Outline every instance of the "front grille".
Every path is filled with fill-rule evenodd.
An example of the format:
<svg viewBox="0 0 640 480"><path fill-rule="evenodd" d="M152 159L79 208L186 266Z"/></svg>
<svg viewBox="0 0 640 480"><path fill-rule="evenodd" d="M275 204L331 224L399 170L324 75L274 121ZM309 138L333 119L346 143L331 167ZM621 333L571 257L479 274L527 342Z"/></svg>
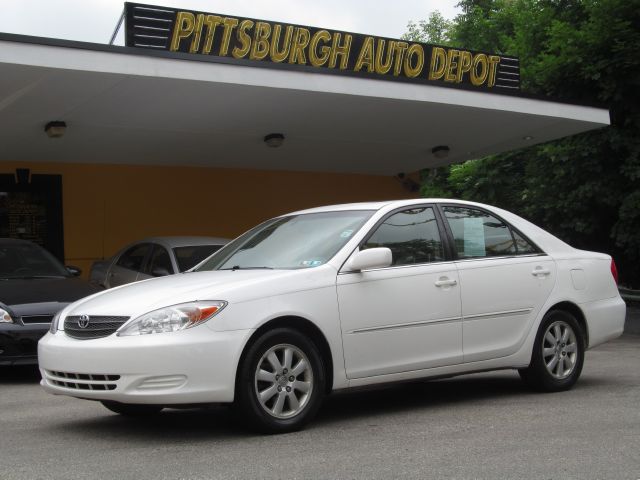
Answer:
<svg viewBox="0 0 640 480"><path fill-rule="evenodd" d="M79 390L104 391L115 390L117 385L109 382L114 382L120 379L120 375L91 374L62 372L58 371L45 370L47 382L55 386Z"/></svg>
<svg viewBox="0 0 640 480"><path fill-rule="evenodd" d="M53 315L31 315L27 316L22 316L21 319L23 324L30 324L47 323L51 323L52 319L53 319Z"/></svg>
<svg viewBox="0 0 640 480"><path fill-rule="evenodd" d="M80 327L87 321L85 316L76 316L67 316L64 323L64 330L67 335L73 338L80 339L93 339L102 338L110 335L123 325L129 318L124 316L90 316L88 322L84 328Z"/></svg>

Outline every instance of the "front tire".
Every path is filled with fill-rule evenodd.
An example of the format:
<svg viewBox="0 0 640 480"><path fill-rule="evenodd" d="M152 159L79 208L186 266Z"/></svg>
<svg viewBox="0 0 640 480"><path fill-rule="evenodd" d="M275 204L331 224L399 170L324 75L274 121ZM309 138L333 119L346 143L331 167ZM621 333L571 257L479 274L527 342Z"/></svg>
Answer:
<svg viewBox="0 0 640 480"><path fill-rule="evenodd" d="M125 416L132 417L143 417L156 415L163 409L163 405L128 404L112 401L101 401L102 405L112 412Z"/></svg>
<svg viewBox="0 0 640 480"><path fill-rule="evenodd" d="M547 392L563 391L572 388L580 376L583 367L585 347L585 337L582 329L573 315L565 311L553 310L546 314L539 328L534 345L530 366L519 371L520 376L528 385L537 390Z"/></svg>
<svg viewBox="0 0 640 480"><path fill-rule="evenodd" d="M281 433L299 430L316 415L325 393L326 379L322 358L316 345L307 337L298 331L287 328L278 328L266 332L250 345L241 362L236 387L236 405L248 424L259 431L266 433Z"/></svg>

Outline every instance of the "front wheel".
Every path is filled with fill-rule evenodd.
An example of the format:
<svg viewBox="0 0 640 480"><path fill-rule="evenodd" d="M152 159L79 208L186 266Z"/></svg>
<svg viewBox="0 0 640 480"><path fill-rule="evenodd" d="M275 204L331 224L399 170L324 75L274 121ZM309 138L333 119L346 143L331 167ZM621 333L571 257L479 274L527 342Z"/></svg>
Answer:
<svg viewBox="0 0 640 480"><path fill-rule="evenodd" d="M325 390L326 378L321 355L313 341L298 331L286 328L279 328L264 333L248 349L240 365L236 388L236 405L250 425L260 431L267 433L283 433L300 429L314 416L320 406Z"/></svg>
<svg viewBox="0 0 640 480"><path fill-rule="evenodd" d="M536 337L530 366L519 371L521 378L529 385L537 390L549 392L568 390L575 384L581 373L584 360L585 343L584 334L574 316L567 312L556 310L547 313L543 319Z"/></svg>
<svg viewBox="0 0 640 480"><path fill-rule="evenodd" d="M142 417L155 415L163 409L163 405L128 404L112 401L101 401L102 405L111 411L122 415L132 417Z"/></svg>

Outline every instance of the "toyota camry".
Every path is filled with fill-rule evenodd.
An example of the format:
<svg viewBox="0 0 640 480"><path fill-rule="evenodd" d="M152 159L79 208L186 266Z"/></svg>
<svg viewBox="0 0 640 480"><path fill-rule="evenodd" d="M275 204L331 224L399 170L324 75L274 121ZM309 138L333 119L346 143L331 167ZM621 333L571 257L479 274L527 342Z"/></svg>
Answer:
<svg viewBox="0 0 640 480"><path fill-rule="evenodd" d="M99 401L112 411L126 415L149 415L166 408L223 403L234 405L253 426L262 431L283 432L301 428L314 416L327 393L354 387L499 369L516 369L527 384L538 391L555 392L570 389L580 377L586 350L622 334L626 306L618 294L616 265L609 255L576 249L515 214L488 205L454 200L421 199L322 207L288 214L266 221L231 242L187 273L147 280L101 292L67 306L54 319L49 333L38 343L43 388L50 393Z"/></svg>

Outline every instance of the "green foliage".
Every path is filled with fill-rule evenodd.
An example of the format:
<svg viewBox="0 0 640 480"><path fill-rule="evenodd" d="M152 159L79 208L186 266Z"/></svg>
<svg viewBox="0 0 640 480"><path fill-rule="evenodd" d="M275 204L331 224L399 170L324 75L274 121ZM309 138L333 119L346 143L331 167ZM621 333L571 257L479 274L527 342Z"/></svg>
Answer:
<svg viewBox="0 0 640 480"><path fill-rule="evenodd" d="M534 221L576 247L604 251L616 256L623 282L640 288L640 105L640 0L462 0L459 5L462 11L440 35L450 44L465 48L513 55L520 58L523 91L576 102L602 102L611 110L612 126L603 129L516 151L472 161L423 174L422 193L429 196L434 192L498 205L516 212ZM421 24L421 31L430 32L430 26Z"/></svg>
<svg viewBox="0 0 640 480"><path fill-rule="evenodd" d="M428 21L421 20L417 24L410 21L407 27L408 31L401 37L405 40L416 41L445 45L450 41L448 33L452 26L452 22L449 21L442 16L439 11L434 11L429 16Z"/></svg>

